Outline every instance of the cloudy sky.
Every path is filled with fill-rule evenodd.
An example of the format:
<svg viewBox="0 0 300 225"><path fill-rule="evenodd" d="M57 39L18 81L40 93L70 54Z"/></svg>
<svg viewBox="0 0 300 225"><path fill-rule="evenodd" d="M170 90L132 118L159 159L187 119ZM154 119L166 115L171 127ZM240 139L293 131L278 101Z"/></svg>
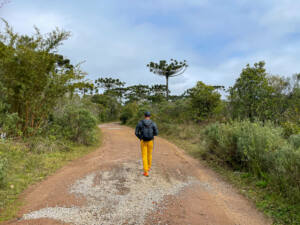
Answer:
<svg viewBox="0 0 300 225"><path fill-rule="evenodd" d="M164 79L149 72L146 65L149 61L156 61L173 58L180 60L187 60L189 67L185 74L170 80L170 88L173 94L180 94L187 88L194 86L199 79L207 84L231 86L247 63L252 63L262 60L266 61L268 73L290 76L300 71L300 0L294 0L97 0L84 1L80 0L12 0L0 9L0 16L8 21L18 33L32 34L34 25L40 28L42 32L48 32L57 27L71 31L72 37L60 48L60 52L70 58L74 64L85 61L81 68L88 73L88 78L92 80L101 77L111 76L125 81L127 85L165 83Z"/></svg>

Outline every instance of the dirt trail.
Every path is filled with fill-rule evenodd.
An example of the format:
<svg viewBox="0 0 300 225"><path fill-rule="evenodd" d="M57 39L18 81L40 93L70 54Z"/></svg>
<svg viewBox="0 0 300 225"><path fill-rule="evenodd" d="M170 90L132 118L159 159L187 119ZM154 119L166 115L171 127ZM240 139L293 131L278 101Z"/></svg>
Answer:
<svg viewBox="0 0 300 225"><path fill-rule="evenodd" d="M155 147L153 155L153 167L149 177L143 177L139 144L133 133L133 129L119 125L115 123L100 125L104 135L103 146L96 151L80 159L76 160L64 167L44 181L28 189L23 195L25 206L20 210L18 220L9 221L3 224L30 225L55 225L60 224L93 225L99 224L108 225L126 224L131 225L136 224L193 225L267 225L272 223L261 215L252 204L239 194L228 184L224 182L211 170L203 166L196 160L188 156L174 145L159 137L155 139Z"/></svg>

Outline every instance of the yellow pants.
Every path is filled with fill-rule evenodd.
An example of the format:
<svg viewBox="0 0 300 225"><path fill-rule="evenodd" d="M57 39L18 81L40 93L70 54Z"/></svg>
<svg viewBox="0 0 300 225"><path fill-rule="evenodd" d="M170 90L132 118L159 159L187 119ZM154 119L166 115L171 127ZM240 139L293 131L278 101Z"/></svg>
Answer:
<svg viewBox="0 0 300 225"><path fill-rule="evenodd" d="M145 141L141 140L141 148L143 164L144 171L146 172L151 168L152 158L153 144L153 140L149 141Z"/></svg>

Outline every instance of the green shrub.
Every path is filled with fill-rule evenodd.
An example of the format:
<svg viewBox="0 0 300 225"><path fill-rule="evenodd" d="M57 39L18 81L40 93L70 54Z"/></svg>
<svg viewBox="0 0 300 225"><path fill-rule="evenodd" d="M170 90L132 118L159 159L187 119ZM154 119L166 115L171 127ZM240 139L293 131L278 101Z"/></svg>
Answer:
<svg viewBox="0 0 300 225"><path fill-rule="evenodd" d="M144 118L144 113L147 111L151 111L151 118L154 119L155 119L155 115L153 111L151 110L149 105L147 104L142 104L138 106L139 107L133 106L135 107L133 113L134 111L133 117L128 120L128 124L135 125L139 122L137 121L139 121Z"/></svg>
<svg viewBox="0 0 300 225"><path fill-rule="evenodd" d="M17 114L18 113L2 113L4 114L0 115L0 128L1 126L0 133L1 133L5 134L7 137L11 137L20 136L23 134L17 125L20 120L20 119Z"/></svg>
<svg viewBox="0 0 300 225"><path fill-rule="evenodd" d="M204 132L207 139L209 150L225 162L229 164L236 169L249 171L258 177L265 180L274 185L284 193L288 195L300 198L300 182L299 178L300 164L300 150L296 150L299 136L292 137L290 142L283 137L283 129L275 126L269 123L263 124L259 122L241 121L242 122L235 121L225 124L216 123L207 126Z"/></svg>
<svg viewBox="0 0 300 225"><path fill-rule="evenodd" d="M300 173L299 175L300 167L300 149L295 149L289 145L284 145L275 152L273 156L274 161L273 166L270 170L270 178L274 184L278 187L282 194L292 197L295 201L300 201Z"/></svg>
<svg viewBox="0 0 300 225"><path fill-rule="evenodd" d="M284 131L284 136L287 137L288 137L294 134L300 134L300 125L292 122L287 121L287 122L282 123L281 126L283 127Z"/></svg>
<svg viewBox="0 0 300 225"><path fill-rule="evenodd" d="M120 116L121 105L118 101L116 96L112 96L108 94L96 94L91 97L90 101L98 107L98 116L97 114L98 119L102 122L113 121L117 120Z"/></svg>
<svg viewBox="0 0 300 225"><path fill-rule="evenodd" d="M219 89L213 86L207 85L206 86L203 82L199 81L198 81L196 86L193 88L189 89L190 98L191 102L191 105L193 113L192 118L198 121L203 121L217 114L218 108L220 107L221 103L221 94L216 90Z"/></svg>
<svg viewBox="0 0 300 225"><path fill-rule="evenodd" d="M135 113L136 114L138 109L138 105L134 102L132 103L128 103L130 104L125 105L122 111L120 117L120 119L122 123L123 124L129 123L127 122L134 117L135 117Z"/></svg>
<svg viewBox="0 0 300 225"><path fill-rule="evenodd" d="M191 120L193 114L191 106L190 101L185 99L180 99L173 102L164 102L160 104L158 104L153 107L153 111L155 112L157 121L160 122L177 124L186 122L187 121Z"/></svg>
<svg viewBox="0 0 300 225"><path fill-rule="evenodd" d="M48 153L58 151L69 151L71 148L71 143L68 142L68 141L61 139L57 139L56 136L52 135L48 135L48 137L37 136L30 138L26 139L26 145L31 152L38 153Z"/></svg>
<svg viewBox="0 0 300 225"><path fill-rule="evenodd" d="M295 135L297 134L293 135L292 134L289 138L289 142L296 148L294 149L299 149L300 147L300 134Z"/></svg>
<svg viewBox="0 0 300 225"><path fill-rule="evenodd" d="M6 175L6 171L8 163L8 162L7 158L1 155L1 151L0 154L0 187L3 187L5 185Z"/></svg>
<svg viewBox="0 0 300 225"><path fill-rule="evenodd" d="M66 139L80 144L84 144L88 145L93 143L95 139L95 128L97 124L97 119L93 116L91 112L82 107L77 107L74 105L67 106L62 114L56 115L53 120L54 120L49 129L52 135L59 137L57 138Z"/></svg>

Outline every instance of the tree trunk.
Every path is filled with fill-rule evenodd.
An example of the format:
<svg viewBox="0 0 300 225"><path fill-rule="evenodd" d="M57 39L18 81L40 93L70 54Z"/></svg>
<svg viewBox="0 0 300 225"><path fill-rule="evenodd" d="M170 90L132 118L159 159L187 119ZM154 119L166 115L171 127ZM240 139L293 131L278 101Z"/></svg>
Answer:
<svg viewBox="0 0 300 225"><path fill-rule="evenodd" d="M169 99L169 95L168 82L169 77L167 75L166 77L166 95L167 101Z"/></svg>

